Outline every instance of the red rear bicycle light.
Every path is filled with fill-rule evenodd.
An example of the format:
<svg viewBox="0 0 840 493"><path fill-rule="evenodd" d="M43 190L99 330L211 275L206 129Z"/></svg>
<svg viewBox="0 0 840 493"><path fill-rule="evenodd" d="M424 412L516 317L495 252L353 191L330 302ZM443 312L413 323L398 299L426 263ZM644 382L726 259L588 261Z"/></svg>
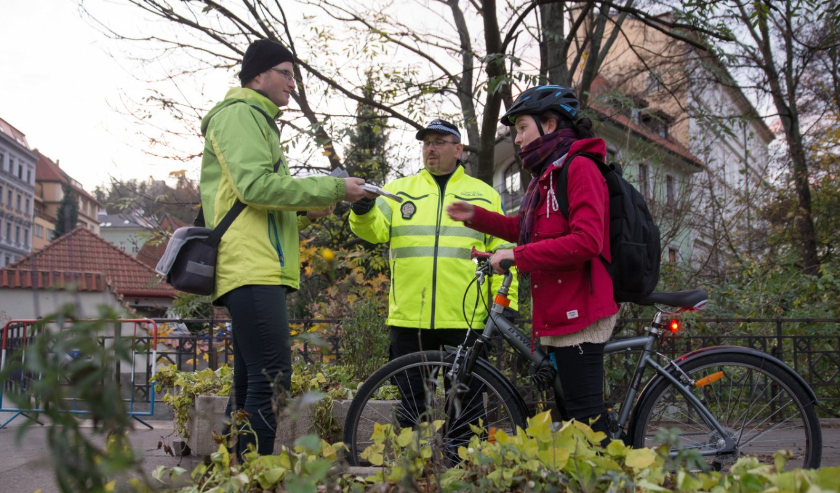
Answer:
<svg viewBox="0 0 840 493"><path fill-rule="evenodd" d="M670 323L670 329L671 333L675 333L679 331L681 327L678 320L672 320Z"/></svg>

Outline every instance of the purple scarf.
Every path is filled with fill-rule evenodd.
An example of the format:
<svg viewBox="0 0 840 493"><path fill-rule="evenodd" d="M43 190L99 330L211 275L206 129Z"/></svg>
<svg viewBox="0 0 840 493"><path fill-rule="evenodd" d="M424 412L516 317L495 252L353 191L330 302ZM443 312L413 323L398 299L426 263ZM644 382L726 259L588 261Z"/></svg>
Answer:
<svg viewBox="0 0 840 493"><path fill-rule="evenodd" d="M523 197L519 212L520 226L520 235L518 245L530 243L533 230L536 209L540 199L539 188L539 179L546 167L567 154L572 144L577 140L572 129L564 128L536 139L523 148L519 152L524 168L531 173L532 178Z"/></svg>

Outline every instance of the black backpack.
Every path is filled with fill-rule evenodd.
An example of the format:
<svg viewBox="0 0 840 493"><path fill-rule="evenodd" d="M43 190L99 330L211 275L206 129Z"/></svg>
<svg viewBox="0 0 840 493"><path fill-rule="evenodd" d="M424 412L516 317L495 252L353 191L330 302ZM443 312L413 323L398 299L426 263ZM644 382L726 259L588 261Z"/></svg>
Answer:
<svg viewBox="0 0 840 493"><path fill-rule="evenodd" d="M605 178L609 194L610 218L610 237L611 265L602 255L600 258L612 277L614 290L614 299L618 302L636 302L653 292L659 280L661 247L659 230L653 220L643 196L626 180L622 177L622 167L616 163L607 165L596 156L588 153L577 153L567 159L559 174L556 190L560 211L567 220L569 216L568 185L568 167L576 156L585 156L595 163Z"/></svg>

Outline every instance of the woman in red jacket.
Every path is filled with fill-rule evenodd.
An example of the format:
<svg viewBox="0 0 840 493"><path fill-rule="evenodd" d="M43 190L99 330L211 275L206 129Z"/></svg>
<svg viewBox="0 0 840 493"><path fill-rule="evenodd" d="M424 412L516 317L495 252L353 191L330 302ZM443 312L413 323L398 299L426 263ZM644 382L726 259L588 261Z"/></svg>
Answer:
<svg viewBox="0 0 840 493"><path fill-rule="evenodd" d="M529 274L533 309L533 337L540 337L540 343L551 347L555 356L566 402L567 419L574 418L585 423L598 418L592 428L607 432L603 394L604 366L603 350L613 331L619 307L613 298L612 280L605 266L610 261L609 226L609 200L606 182L595 163L583 156L566 159L577 153L586 152L604 159L607 147L602 139L593 137L590 119L578 119L579 101L571 89L555 85L547 85L529 89L522 93L501 119L502 124L514 127L523 165L533 176L524 195L518 217L507 217L464 202L453 203L448 209L449 216L473 229L519 244L513 250L498 250L490 260L495 270L500 273L499 262L513 260L520 274ZM568 179L569 219L565 219L559 209L554 187L561 166L569 166Z"/></svg>

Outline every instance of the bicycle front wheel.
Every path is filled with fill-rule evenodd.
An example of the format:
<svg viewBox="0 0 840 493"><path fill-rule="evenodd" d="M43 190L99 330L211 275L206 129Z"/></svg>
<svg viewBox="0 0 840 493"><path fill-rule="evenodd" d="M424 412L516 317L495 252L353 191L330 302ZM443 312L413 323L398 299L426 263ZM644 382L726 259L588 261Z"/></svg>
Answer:
<svg viewBox="0 0 840 493"><path fill-rule="evenodd" d="M365 449L374 443L371 438L376 423L393 425L397 430L443 419L445 423L431 444L434 458L441 458L448 467L458 462L457 448L467 444L473 435L470 425L483 424L486 436L492 438L499 429L511 435L516 433L517 427L525 428L528 412L518 395L514 395L513 387L505 382L500 374L476 365L470 382L459 384L459 392L453 392L449 374L455 355L439 351L425 351L403 356L388 363L372 375L360 388L348 409L343 432L350 465L366 465L360 456Z"/></svg>
<svg viewBox="0 0 840 493"><path fill-rule="evenodd" d="M737 442L737 451L733 454L724 454L717 452L723 445L722 434L706 424L694 406L668 381L663 379L641 397L634 429L630 430L634 447L657 447L666 442L676 442L675 453L679 450L693 450L704 456L712 468L726 471L739 456L754 456L764 463L773 464L775 451L792 450L793 456L788 462L789 467L817 468L821 463L822 441L821 430L812 399L806 389L786 369L767 359L756 355L727 352L719 352L699 357L679 367L698 383L689 389L719 422L725 433ZM678 429L676 437L667 430Z"/></svg>

